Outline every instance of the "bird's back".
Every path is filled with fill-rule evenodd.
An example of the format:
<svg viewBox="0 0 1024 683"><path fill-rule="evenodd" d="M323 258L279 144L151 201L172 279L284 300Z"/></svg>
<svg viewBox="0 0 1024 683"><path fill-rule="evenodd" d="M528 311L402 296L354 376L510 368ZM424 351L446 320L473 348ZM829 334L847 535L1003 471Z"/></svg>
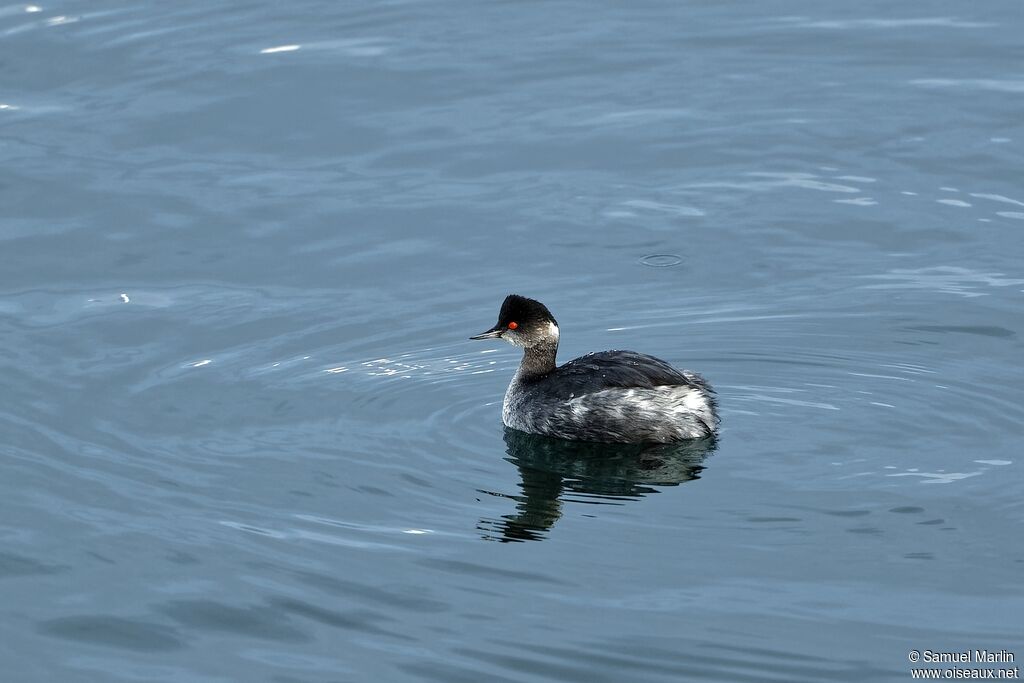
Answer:
<svg viewBox="0 0 1024 683"><path fill-rule="evenodd" d="M694 382L705 383L698 376L678 370L663 360L649 355L627 350L613 350L587 354L564 364L541 380L555 386L568 388L577 395L615 388L651 389L655 387L688 385Z"/></svg>

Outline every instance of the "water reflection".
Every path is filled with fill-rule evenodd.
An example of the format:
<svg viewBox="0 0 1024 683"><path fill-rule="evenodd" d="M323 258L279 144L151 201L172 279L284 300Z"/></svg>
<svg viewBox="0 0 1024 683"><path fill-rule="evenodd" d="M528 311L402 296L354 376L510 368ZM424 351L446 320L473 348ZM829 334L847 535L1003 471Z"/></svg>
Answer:
<svg viewBox="0 0 1024 683"><path fill-rule="evenodd" d="M561 515L563 502L573 500L595 504L618 504L658 492L658 487L671 486L699 478L705 458L716 448L716 440L710 439L665 445L620 445L563 441L506 428L504 434L508 459L519 468L521 495L510 495L488 491L481 492L516 500L516 511L499 519L482 519L478 527L485 539L506 542L542 540Z"/></svg>

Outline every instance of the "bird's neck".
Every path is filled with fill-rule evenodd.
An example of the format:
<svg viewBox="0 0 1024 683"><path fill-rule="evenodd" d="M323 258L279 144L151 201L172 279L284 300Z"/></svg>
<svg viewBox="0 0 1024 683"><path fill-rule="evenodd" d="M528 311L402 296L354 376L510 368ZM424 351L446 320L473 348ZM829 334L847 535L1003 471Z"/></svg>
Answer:
<svg viewBox="0 0 1024 683"><path fill-rule="evenodd" d="M535 379L548 374L556 368L556 358L558 343L556 340L525 348L523 357L517 374L521 380Z"/></svg>

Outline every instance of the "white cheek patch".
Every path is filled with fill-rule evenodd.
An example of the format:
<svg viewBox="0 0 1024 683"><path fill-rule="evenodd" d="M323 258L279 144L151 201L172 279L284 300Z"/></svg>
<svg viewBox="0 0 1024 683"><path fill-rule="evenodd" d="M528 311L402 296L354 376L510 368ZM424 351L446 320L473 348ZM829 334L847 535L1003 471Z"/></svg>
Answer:
<svg viewBox="0 0 1024 683"><path fill-rule="evenodd" d="M508 343L516 346L526 348L544 342L552 342L557 343L559 339L559 328L551 322L547 322L537 333L528 335L520 331L514 331L508 330L503 333L501 338Z"/></svg>

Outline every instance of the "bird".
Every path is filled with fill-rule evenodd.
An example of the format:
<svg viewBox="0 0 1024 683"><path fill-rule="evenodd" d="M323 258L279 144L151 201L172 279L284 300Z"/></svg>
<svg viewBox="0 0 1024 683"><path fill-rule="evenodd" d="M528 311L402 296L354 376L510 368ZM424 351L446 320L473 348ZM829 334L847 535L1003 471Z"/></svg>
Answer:
<svg viewBox="0 0 1024 683"><path fill-rule="evenodd" d="M590 353L558 366L556 360L560 334L558 323L547 307L538 300L511 293L502 303L496 325L470 340L500 339L523 349L522 360L505 393L502 410L503 423L512 429L566 440L611 443L671 443L685 440L715 437L720 425L715 391L701 375L687 370L681 370L658 358L633 351L615 350Z"/></svg>

